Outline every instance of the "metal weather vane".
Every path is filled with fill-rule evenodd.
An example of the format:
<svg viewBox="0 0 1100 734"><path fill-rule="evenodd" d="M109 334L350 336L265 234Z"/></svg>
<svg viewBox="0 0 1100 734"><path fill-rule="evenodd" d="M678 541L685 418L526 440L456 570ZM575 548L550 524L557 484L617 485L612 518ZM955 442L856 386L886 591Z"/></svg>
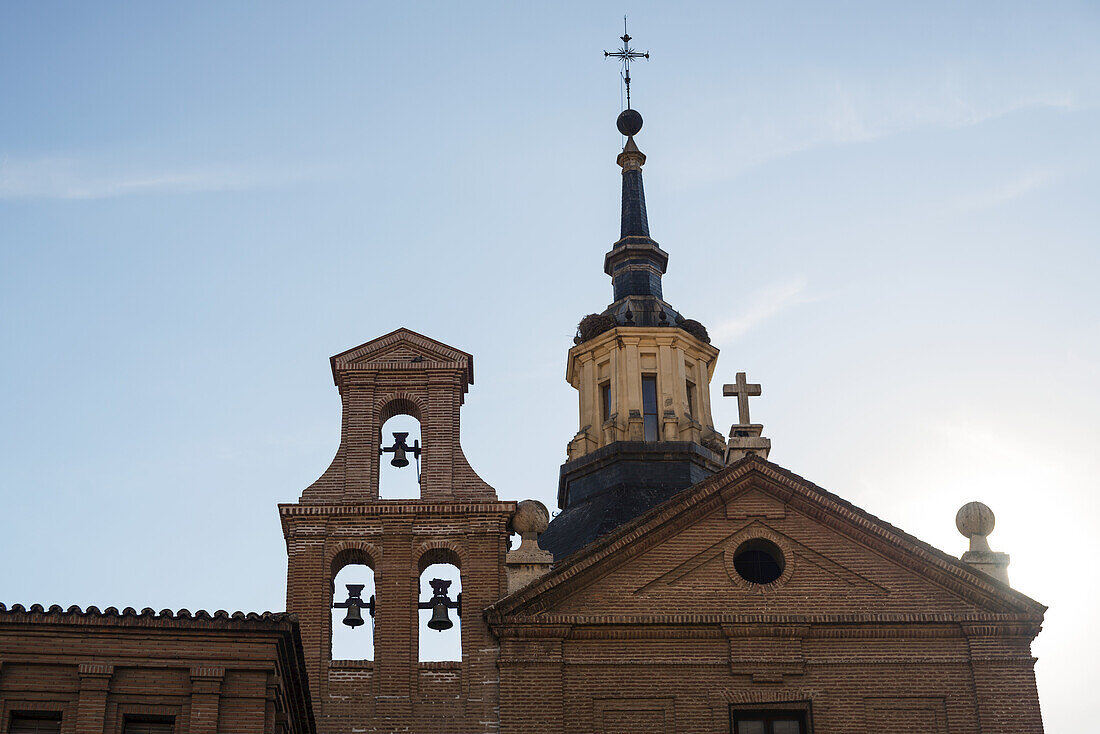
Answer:
<svg viewBox="0 0 1100 734"><path fill-rule="evenodd" d="M629 72L630 62L636 59L648 59L650 55L648 51L644 52L640 52L630 47L629 43L632 39L626 31L626 16L624 16L624 34L621 38L623 44L617 51L611 52L605 51L605 58L615 58L621 61L623 69L622 75L625 83L626 91L626 108L630 110L630 86L631 78Z"/></svg>

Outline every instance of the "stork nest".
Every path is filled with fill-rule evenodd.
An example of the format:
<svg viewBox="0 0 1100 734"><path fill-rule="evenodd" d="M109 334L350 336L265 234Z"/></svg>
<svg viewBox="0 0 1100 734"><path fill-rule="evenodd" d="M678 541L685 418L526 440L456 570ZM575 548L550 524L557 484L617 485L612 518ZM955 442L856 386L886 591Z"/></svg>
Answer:
<svg viewBox="0 0 1100 734"><path fill-rule="evenodd" d="M698 321L693 319L684 319L679 322L678 326L691 335L708 344L712 342L705 326Z"/></svg>
<svg viewBox="0 0 1100 734"><path fill-rule="evenodd" d="M604 314L598 314L594 313L586 316L580 321L577 328L579 341L576 343L582 343L616 327L618 325L614 317Z"/></svg>

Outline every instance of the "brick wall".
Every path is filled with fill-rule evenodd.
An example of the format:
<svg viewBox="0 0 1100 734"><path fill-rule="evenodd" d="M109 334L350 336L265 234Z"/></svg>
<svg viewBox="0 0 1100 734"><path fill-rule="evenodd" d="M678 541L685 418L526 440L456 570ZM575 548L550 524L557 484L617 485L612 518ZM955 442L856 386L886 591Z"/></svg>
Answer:
<svg viewBox="0 0 1100 734"><path fill-rule="evenodd" d="M6 732L14 712L58 712L64 734L119 734L127 717L152 715L172 718L177 734L311 734L315 731L296 622L287 615L217 615L125 610L67 610L0 606L0 733Z"/></svg>
<svg viewBox="0 0 1100 734"><path fill-rule="evenodd" d="M354 506L280 505L289 556L287 607L299 617L319 731L327 733L393 731L496 731L498 701L497 644L480 612L503 595L506 582L503 569L508 537L507 522L516 509L514 503L479 504L378 501ZM462 581L461 659L459 663L418 663L418 635L433 634L419 623L420 572L433 562L449 562L459 567ZM374 571L376 608L373 661L331 661L332 581L342 566L352 562L368 564Z"/></svg>
<svg viewBox="0 0 1100 734"><path fill-rule="evenodd" d="M1030 645L1040 628L1044 606L766 461L751 456L604 537L555 566L553 573L492 606L486 614L500 641L501 732L730 732L730 708L796 707L806 711L815 734L918 734L1037 733L1043 730ZM731 560L742 541L765 538L781 549L786 562L781 576L769 584L753 584L740 577Z"/></svg>
<svg viewBox="0 0 1100 734"><path fill-rule="evenodd" d="M729 707L769 708L798 701L811 713L814 734L976 734L980 732L1042 732L1031 656L1007 651L1027 644L1010 632L1001 637L1002 652L977 660L970 655L972 642L960 624L839 623L802 625L797 633L797 655L790 655L779 640L762 631L759 637L745 637L741 626L672 623L632 625L536 625L504 630L501 648L501 732L596 732L631 711L640 717L632 732L729 732ZM790 617L777 622L757 621L764 629L790 627Z"/></svg>

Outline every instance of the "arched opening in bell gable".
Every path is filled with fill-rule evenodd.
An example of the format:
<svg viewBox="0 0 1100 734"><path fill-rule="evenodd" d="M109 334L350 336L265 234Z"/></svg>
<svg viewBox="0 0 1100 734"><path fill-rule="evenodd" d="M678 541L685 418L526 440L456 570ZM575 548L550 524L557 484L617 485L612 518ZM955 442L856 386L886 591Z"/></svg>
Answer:
<svg viewBox="0 0 1100 734"><path fill-rule="evenodd" d="M389 402L379 415L382 425L380 433L379 499L417 499L421 496L420 487L422 441L420 411L412 400L401 398Z"/></svg>
<svg viewBox="0 0 1100 734"><path fill-rule="evenodd" d="M350 550L337 555L332 564L331 573L331 616L330 659L368 661L374 659L374 620L373 609L375 594L375 577L372 559L364 551Z"/></svg>
<svg viewBox="0 0 1100 734"><path fill-rule="evenodd" d="M454 551L445 548L430 550L422 556L419 563L418 634L418 661L423 662L462 661L461 609L461 577L459 556Z"/></svg>

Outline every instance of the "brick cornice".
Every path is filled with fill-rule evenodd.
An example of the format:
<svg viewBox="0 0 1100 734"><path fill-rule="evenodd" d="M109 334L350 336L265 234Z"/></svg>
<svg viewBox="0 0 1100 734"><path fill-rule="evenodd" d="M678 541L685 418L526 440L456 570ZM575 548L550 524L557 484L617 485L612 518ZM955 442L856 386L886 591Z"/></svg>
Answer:
<svg viewBox="0 0 1100 734"><path fill-rule="evenodd" d="M393 515L414 518L429 515L453 515L494 517L515 512L516 502L505 502L471 503L465 502L443 503L428 503L417 501L393 500L374 500L368 503L344 504L278 504L279 514L283 519L306 516L318 517L347 515L364 516Z"/></svg>
<svg viewBox="0 0 1100 734"><path fill-rule="evenodd" d="M925 613L868 613L864 614L745 614L592 615L547 614L490 618L490 624L499 629L501 637L540 636L540 627L555 630L547 636L559 635L562 630L572 630L568 637L582 639L636 639L684 637L859 638L960 638L964 636L996 636L1032 638L1039 632L1041 617L1033 615Z"/></svg>

